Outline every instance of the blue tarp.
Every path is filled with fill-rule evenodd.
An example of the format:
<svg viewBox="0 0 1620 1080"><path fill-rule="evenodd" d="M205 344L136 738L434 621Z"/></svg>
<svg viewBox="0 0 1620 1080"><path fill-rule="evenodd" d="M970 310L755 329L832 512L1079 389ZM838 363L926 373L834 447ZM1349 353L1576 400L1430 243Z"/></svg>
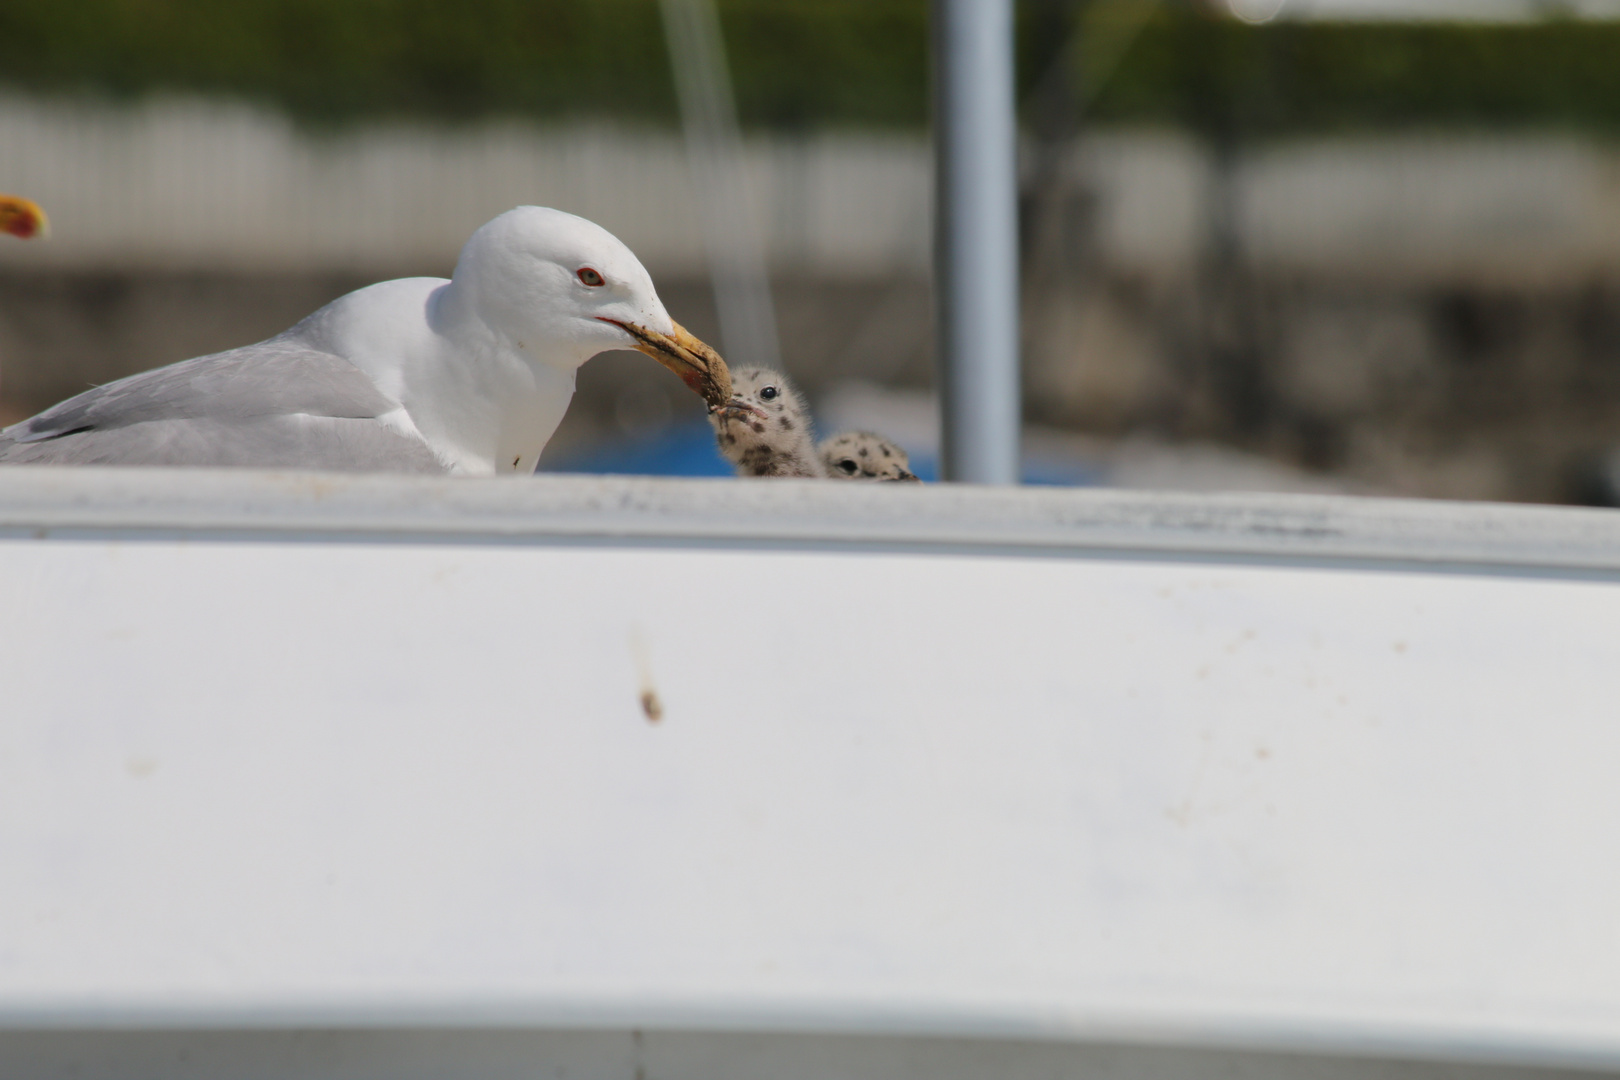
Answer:
<svg viewBox="0 0 1620 1080"><path fill-rule="evenodd" d="M734 475L730 466L718 452L712 432L706 423L672 425L655 435L625 438L580 449L543 468L550 472L660 476L714 477ZM1101 469L1088 462L1052 460L1026 460L1023 465L1023 482L1031 484L1061 486L1096 486L1105 482ZM911 468L923 481L935 481L938 475L938 462L933 455L912 453Z"/></svg>

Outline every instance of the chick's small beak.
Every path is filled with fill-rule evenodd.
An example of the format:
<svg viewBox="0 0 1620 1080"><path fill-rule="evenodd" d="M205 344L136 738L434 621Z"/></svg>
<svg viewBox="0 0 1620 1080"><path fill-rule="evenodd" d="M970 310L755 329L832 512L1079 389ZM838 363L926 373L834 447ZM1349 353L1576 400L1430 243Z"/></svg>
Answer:
<svg viewBox="0 0 1620 1080"><path fill-rule="evenodd" d="M49 221L43 209L33 201L19 196L0 195L0 231L24 239L37 237L42 238L49 236Z"/></svg>
<svg viewBox="0 0 1620 1080"><path fill-rule="evenodd" d="M750 404L736 400L731 400L723 405L710 407L710 412L723 419L738 418L745 418L750 415L765 419L769 418L764 410Z"/></svg>
<svg viewBox="0 0 1620 1080"><path fill-rule="evenodd" d="M652 357L675 374L710 405L711 410L725 407L731 398L731 380L727 366L715 350L691 334L678 324L674 324L673 333L667 335L632 323L611 319L602 319L624 329L634 340L634 347Z"/></svg>

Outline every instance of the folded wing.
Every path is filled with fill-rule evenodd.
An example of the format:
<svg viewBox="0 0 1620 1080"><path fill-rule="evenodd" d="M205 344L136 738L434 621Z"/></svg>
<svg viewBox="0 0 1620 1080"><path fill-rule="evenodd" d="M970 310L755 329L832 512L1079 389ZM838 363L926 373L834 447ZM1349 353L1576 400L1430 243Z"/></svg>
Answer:
<svg viewBox="0 0 1620 1080"><path fill-rule="evenodd" d="M240 466L437 473L448 470L421 439L395 429L381 418L401 409L347 359L309 347L291 333L258 344L181 362L97 387L0 432L0 463Z"/></svg>

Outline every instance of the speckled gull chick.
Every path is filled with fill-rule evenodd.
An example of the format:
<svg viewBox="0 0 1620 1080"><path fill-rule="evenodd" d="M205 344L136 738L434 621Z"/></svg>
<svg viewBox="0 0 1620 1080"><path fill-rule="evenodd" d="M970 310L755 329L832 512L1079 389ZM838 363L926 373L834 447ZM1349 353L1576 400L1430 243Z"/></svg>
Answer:
<svg viewBox="0 0 1620 1080"><path fill-rule="evenodd" d="M870 431L853 431L840 433L829 437L817 446L827 477L837 479L901 482L920 482L918 477L910 471L908 454L891 440Z"/></svg>
<svg viewBox="0 0 1620 1080"><path fill-rule="evenodd" d="M733 388L728 402L711 410L710 418L721 454L729 460L739 476L824 478L826 474L816 450L810 413L801 394L781 372L761 367L745 367L732 372Z"/></svg>
<svg viewBox="0 0 1620 1080"><path fill-rule="evenodd" d="M152 370L90 390L0 433L0 463L206 465L450 473L475 476L531 472L571 400L578 366L604 350L638 348L668 368L715 408L731 400L730 376L720 356L671 320L641 264L623 243L590 221L552 209L520 206L479 228L464 247L451 279L421 277L382 282L345 295L268 341Z"/></svg>

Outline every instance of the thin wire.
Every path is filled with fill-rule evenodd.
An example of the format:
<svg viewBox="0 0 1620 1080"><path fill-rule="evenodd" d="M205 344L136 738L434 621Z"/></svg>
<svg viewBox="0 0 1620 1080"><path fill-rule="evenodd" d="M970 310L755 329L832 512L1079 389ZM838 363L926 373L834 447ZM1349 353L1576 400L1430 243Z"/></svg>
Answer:
<svg viewBox="0 0 1620 1080"><path fill-rule="evenodd" d="M757 228L753 202L745 177L741 137L715 0L661 0L661 10L680 109L691 175L702 218L723 348L733 364L780 367L779 342L763 247Z"/></svg>

